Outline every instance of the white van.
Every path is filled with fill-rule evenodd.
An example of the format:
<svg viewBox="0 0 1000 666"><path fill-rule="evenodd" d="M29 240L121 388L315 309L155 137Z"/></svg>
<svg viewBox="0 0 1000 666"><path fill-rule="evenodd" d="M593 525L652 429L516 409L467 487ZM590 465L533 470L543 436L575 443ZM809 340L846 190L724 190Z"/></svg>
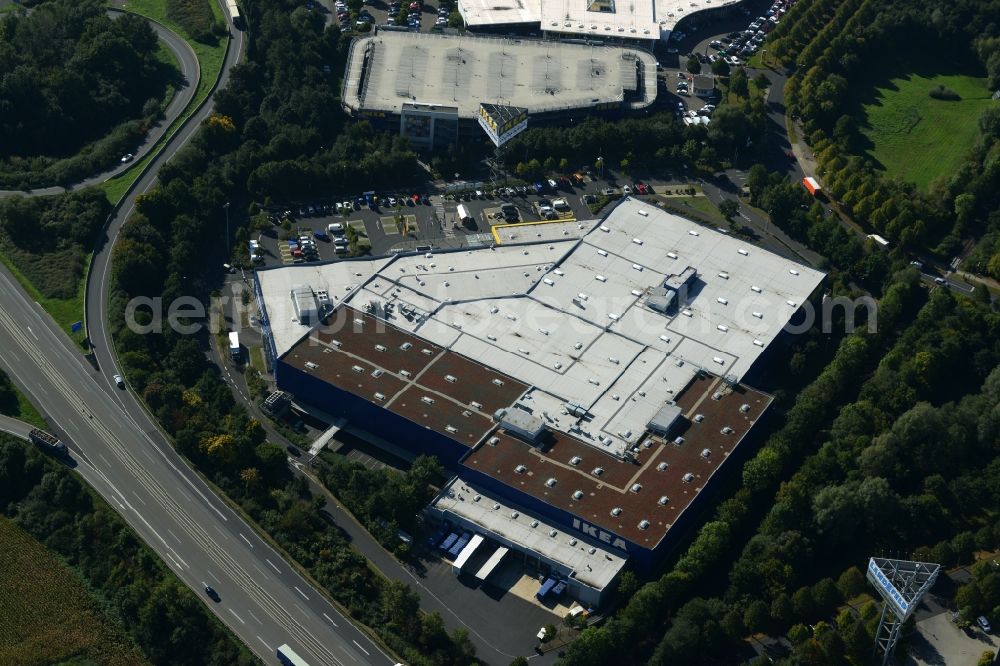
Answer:
<svg viewBox="0 0 1000 666"><path fill-rule="evenodd" d="M571 210L567 200L559 198L561 199L556 199L552 202L552 206L555 210L563 212Z"/></svg>

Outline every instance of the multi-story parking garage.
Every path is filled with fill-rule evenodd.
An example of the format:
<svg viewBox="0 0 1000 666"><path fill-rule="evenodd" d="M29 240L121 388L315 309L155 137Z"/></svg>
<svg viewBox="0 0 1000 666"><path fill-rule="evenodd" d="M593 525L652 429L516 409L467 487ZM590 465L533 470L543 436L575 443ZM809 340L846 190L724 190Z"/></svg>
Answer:
<svg viewBox="0 0 1000 666"><path fill-rule="evenodd" d="M462 137L481 136L477 121L481 104L497 104L526 110L530 123L581 118L589 114L620 115L648 110L657 96L656 59L648 52L638 49L518 39L426 34L384 31L352 41L342 95L343 103L349 114L369 120L383 129L401 132L417 149L452 145Z"/></svg>
<svg viewBox="0 0 1000 666"><path fill-rule="evenodd" d="M576 594L598 604L626 561L642 569L654 565L728 461L745 453L739 447L768 408L770 397L741 383L789 321L818 288L824 275L724 234L698 226L640 201L626 199L582 238L261 270L257 274L258 303L280 388L414 452L436 454L457 476L430 508L437 515L508 548L517 548L536 564L577 585ZM315 293L320 322L298 319L304 291Z"/></svg>

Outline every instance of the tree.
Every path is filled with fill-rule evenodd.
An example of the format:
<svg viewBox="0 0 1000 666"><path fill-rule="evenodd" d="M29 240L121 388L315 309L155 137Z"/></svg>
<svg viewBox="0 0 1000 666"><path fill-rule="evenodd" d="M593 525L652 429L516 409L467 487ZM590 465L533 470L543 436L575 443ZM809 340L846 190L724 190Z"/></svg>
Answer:
<svg viewBox="0 0 1000 666"><path fill-rule="evenodd" d="M730 91L740 97L747 97L749 94L749 87L748 80L745 69L741 67L737 67L730 72L729 87Z"/></svg>
<svg viewBox="0 0 1000 666"><path fill-rule="evenodd" d="M698 58L694 56L692 56L687 59L686 67L689 72L693 74L699 74L701 71L701 64Z"/></svg>
<svg viewBox="0 0 1000 666"><path fill-rule="evenodd" d="M730 64L721 58L720 58L711 64L711 72L717 76L728 76L730 72Z"/></svg>
<svg viewBox="0 0 1000 666"><path fill-rule="evenodd" d="M763 194L769 182L769 178L767 170L762 164L754 164L747 172L746 184L750 192L750 196L751 202L755 203L759 201Z"/></svg>
<svg viewBox="0 0 1000 666"><path fill-rule="evenodd" d="M759 90L763 90L770 86L770 81L765 73L759 72L754 78L754 82Z"/></svg>
<svg viewBox="0 0 1000 666"><path fill-rule="evenodd" d="M448 22L449 28L460 29L464 29L464 21L460 13L456 8L449 15Z"/></svg>
<svg viewBox="0 0 1000 666"><path fill-rule="evenodd" d="M863 575L857 567L853 566L843 572L837 581L837 587L840 593L845 600L849 600L859 595L865 591L866 587L866 581Z"/></svg>
<svg viewBox="0 0 1000 666"><path fill-rule="evenodd" d="M730 199L726 199L719 203L718 207L720 212L727 221L731 220L737 213L739 209L739 204L734 200Z"/></svg>
<svg viewBox="0 0 1000 666"><path fill-rule="evenodd" d="M509 666L529 666L529 662L525 657L521 656L517 656L511 661Z"/></svg>

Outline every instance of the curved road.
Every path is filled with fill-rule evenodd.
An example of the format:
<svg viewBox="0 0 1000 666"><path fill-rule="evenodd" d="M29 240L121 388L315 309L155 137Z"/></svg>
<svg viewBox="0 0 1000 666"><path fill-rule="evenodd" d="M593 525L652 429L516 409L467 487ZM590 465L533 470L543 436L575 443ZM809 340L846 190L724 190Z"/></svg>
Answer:
<svg viewBox="0 0 1000 666"><path fill-rule="evenodd" d="M273 550L186 465L135 395L116 389L112 377L119 372L107 321L107 295L111 249L125 221L134 208L135 198L155 185L157 171L183 147L211 111L211 98L175 133L116 208L96 246L87 285L86 304L88 331L99 370L90 365L38 304L31 301L7 271L0 268L0 358L17 385L29 395L70 448L71 466L120 513L142 538L245 644L267 664L276 664L275 648L287 642L312 666L392 665L394 661L366 634L357 628ZM242 56L244 34L231 27L231 39L218 86L225 86L230 69ZM205 585L213 586L222 598L215 604L202 594Z"/></svg>
<svg viewBox="0 0 1000 666"><path fill-rule="evenodd" d="M158 143L173 123L189 105L194 96L200 80L200 69L198 61L188 42L156 21L148 20L158 38L172 53L179 64L182 81L164 112L162 120L148 132L136 150L134 160L125 164L118 164L104 172L68 186L53 186L33 189L25 191L7 190L0 190L0 196L19 194L25 196L35 196L54 195L101 184L131 168L136 163L142 160ZM116 9L107 9L108 16L118 18L127 12Z"/></svg>

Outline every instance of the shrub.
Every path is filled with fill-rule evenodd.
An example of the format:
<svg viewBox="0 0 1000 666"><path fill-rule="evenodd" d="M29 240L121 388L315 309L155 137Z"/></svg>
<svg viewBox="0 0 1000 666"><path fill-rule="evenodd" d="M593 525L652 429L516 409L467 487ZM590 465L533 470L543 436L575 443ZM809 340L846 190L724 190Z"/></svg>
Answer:
<svg viewBox="0 0 1000 666"><path fill-rule="evenodd" d="M929 91L929 94L932 98L945 101L957 101L961 100L960 94L944 86L939 84Z"/></svg>
<svg viewBox="0 0 1000 666"><path fill-rule="evenodd" d="M201 42L210 43L215 43L216 21L207 0L166 0L166 12L168 17L182 26L191 38Z"/></svg>

